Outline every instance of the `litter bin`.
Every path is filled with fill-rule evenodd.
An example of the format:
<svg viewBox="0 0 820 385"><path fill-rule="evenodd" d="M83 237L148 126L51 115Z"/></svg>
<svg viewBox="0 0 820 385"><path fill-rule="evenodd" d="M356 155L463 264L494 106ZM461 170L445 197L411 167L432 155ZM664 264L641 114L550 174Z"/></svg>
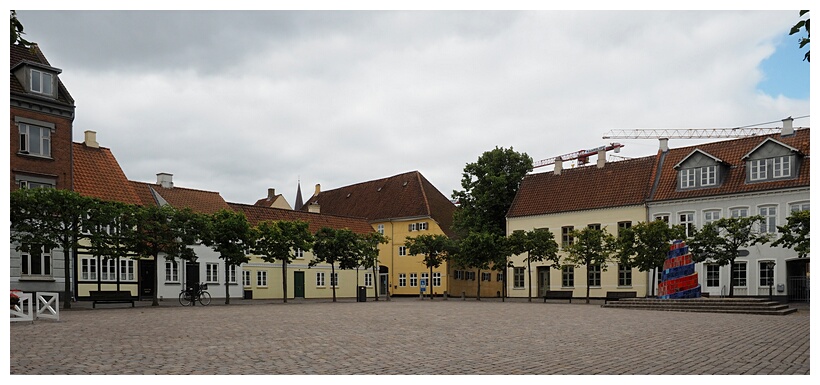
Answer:
<svg viewBox="0 0 820 385"><path fill-rule="evenodd" d="M364 286L358 286L357 295L357 302L366 302L366 287Z"/></svg>

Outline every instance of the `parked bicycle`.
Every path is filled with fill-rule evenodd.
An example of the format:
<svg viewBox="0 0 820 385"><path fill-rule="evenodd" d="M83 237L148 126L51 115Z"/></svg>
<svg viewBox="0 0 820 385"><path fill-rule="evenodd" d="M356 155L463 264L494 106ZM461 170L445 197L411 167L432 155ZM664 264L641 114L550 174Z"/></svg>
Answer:
<svg viewBox="0 0 820 385"><path fill-rule="evenodd" d="M197 288L186 288L182 290L179 296L179 301L182 306L193 306L198 301L201 305L206 306L210 304L211 300L211 295L207 291L207 284L203 283L200 283Z"/></svg>

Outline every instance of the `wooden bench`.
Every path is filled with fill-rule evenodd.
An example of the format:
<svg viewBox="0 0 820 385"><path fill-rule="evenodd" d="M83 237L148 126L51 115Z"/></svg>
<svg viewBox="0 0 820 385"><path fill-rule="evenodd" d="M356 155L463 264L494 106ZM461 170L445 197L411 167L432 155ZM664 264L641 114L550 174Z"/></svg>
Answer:
<svg viewBox="0 0 820 385"><path fill-rule="evenodd" d="M135 301L130 291L90 291L90 298L92 301L92 308L95 308L97 303L131 303L132 307L135 307Z"/></svg>
<svg viewBox="0 0 820 385"><path fill-rule="evenodd" d="M561 290L559 291L547 291L543 297L545 304L548 299L567 299L571 303L573 292L565 290Z"/></svg>
<svg viewBox="0 0 820 385"><path fill-rule="evenodd" d="M633 291L607 291L605 299L605 304L610 301L618 301L619 299L632 298L637 298L637 292Z"/></svg>

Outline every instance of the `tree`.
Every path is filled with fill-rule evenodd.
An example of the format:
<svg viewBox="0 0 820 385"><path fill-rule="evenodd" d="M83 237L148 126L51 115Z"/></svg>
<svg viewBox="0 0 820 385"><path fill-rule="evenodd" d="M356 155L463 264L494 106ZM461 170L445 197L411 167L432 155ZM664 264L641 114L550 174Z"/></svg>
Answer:
<svg viewBox="0 0 820 385"><path fill-rule="evenodd" d="M336 287L338 283L335 278L335 264L339 262L344 262L346 268L354 268L351 264L358 251L357 248L356 234L348 229L335 229L323 227L315 234L313 247L314 253L314 259L310 261L309 267L313 267L319 263L328 263L331 267L331 273L330 282L332 289L333 302L336 302Z"/></svg>
<svg viewBox="0 0 820 385"><path fill-rule="evenodd" d="M79 246L78 241L83 223L88 211L92 208L94 201L75 192L61 189L44 188L20 189L13 191L10 195L11 242L15 244L15 250L30 252L37 256L41 251L62 248L64 257L64 270L65 278L63 307L67 309L71 308L71 275L70 270L71 262L70 253Z"/></svg>
<svg viewBox="0 0 820 385"><path fill-rule="evenodd" d="M601 271L606 271L607 263L611 261L616 252L616 238L604 229L587 227L580 230L573 230L571 233L573 239L572 243L563 248L569 252L565 262L575 267L581 266L585 266L587 270L586 299L586 303L589 303L590 291L590 284L593 272L592 266L598 266Z"/></svg>
<svg viewBox="0 0 820 385"><path fill-rule="evenodd" d="M686 238L683 226L678 225L670 227L667 223L661 220L656 220L651 222L641 222L629 228L619 229L617 244L619 263L626 267L637 267L639 271L646 272L662 268L668 254L671 245L674 240ZM653 296L656 285L655 280L658 274L653 274L651 285Z"/></svg>
<svg viewBox="0 0 820 385"><path fill-rule="evenodd" d="M525 153L519 153L511 149L497 148L483 153L476 162L467 164L464 169L462 176L461 185L464 191L454 191L452 197L459 202L459 206L454 215L454 227L463 235L473 232L489 232L502 237L506 235L506 215L518 190L520 182L525 175L533 169L533 160Z"/></svg>
<svg viewBox="0 0 820 385"><path fill-rule="evenodd" d="M508 237L508 241L510 245L510 250L512 254L519 255L526 252L527 271L530 278L529 283L528 301L532 302L532 285L531 262L538 262L549 261L551 267L556 268L560 267L560 258L558 255L558 245L552 233L547 229L543 229L539 228L532 231L514 230Z"/></svg>
<svg viewBox="0 0 820 385"><path fill-rule="evenodd" d="M444 235L438 234L434 235L428 234L424 234L414 237L406 237L405 246L410 255L424 255L423 262L429 270L429 280L428 285L430 300L434 298L432 281L433 273L433 268L438 268L446 260L447 252L449 245L449 239Z"/></svg>
<svg viewBox="0 0 820 385"><path fill-rule="evenodd" d="M789 35L793 35L800 32L801 28L805 28L807 36L805 37L801 37L799 41L799 48L801 49L810 43L810 18L807 17L805 20L801 20L792 27L790 31ZM810 62L810 49L805 54L803 60ZM799 12L799 16L802 17L810 11L808 10L802 10Z"/></svg>
<svg viewBox="0 0 820 385"><path fill-rule="evenodd" d="M250 224L243 213L227 209L223 209L207 217L206 225L207 230L202 234L202 243L217 252L225 264L225 287L226 293L225 304L230 304L229 281L229 275L232 267L236 267L251 260L247 254L253 242L254 235Z"/></svg>
<svg viewBox="0 0 820 385"><path fill-rule="evenodd" d="M17 44L29 48L36 43L28 41L21 36L25 34L24 32L24 28L22 24L18 19L15 10L10 10L10 29L11 45Z"/></svg>
<svg viewBox="0 0 820 385"><path fill-rule="evenodd" d="M373 276L375 281L379 277L376 270L379 263L378 257L379 255L379 244L388 244L389 238L378 232L373 232L359 236L359 252L362 263L362 267L372 269ZM374 300L377 301L379 297L377 280L374 284L376 289L374 291Z"/></svg>
<svg viewBox="0 0 820 385"><path fill-rule="evenodd" d="M465 237L459 240L455 252L454 260L458 266L466 268L473 268L477 269L477 294L476 299L480 301L481 275L481 270L489 270L493 264L499 262L499 256L504 256L505 258L508 253L506 249L505 238L494 233L485 231L483 232L471 232Z"/></svg>
<svg viewBox="0 0 820 385"><path fill-rule="evenodd" d="M303 252L312 250L313 236L309 231L309 223L304 221L266 221L256 224L256 234L252 253L259 254L264 261L270 263L281 261L282 267L283 297L283 302L287 303L287 265L292 263L298 252Z"/></svg>
<svg viewBox="0 0 820 385"><path fill-rule="evenodd" d="M803 258L809 255L810 251L810 215L809 210L792 212L787 219L787 224L782 226L777 227L780 237L772 243L772 246L781 246L794 249L798 254L798 258Z"/></svg>
<svg viewBox="0 0 820 385"><path fill-rule="evenodd" d="M764 219L761 215L737 218L722 218L705 225L687 241L694 262L710 262L721 266L730 265L730 271L734 271L735 260L738 256L738 251L742 248L746 248L769 241L769 235L759 232L760 226ZM733 284L729 284L729 297L733 297Z"/></svg>

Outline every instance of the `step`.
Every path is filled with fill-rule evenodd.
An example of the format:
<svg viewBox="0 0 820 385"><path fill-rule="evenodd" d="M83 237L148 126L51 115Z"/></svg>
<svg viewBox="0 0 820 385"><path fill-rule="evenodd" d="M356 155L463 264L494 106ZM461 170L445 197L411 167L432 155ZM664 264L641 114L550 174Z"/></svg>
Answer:
<svg viewBox="0 0 820 385"><path fill-rule="evenodd" d="M647 310L674 311L751 314L785 315L798 311L776 301L771 301L766 298L711 298L677 299L638 298L609 302L601 307Z"/></svg>

